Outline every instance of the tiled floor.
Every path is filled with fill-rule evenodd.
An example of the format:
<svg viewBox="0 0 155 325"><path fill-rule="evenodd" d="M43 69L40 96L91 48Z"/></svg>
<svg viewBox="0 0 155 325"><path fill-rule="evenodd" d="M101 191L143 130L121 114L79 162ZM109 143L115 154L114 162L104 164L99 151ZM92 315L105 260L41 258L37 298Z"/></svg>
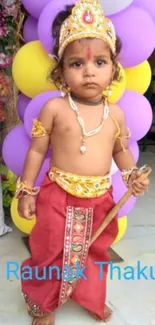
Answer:
<svg viewBox="0 0 155 325"><path fill-rule="evenodd" d="M149 164L153 169L150 188L148 194L138 200L136 206L132 211L128 217L128 229L123 239L112 248L123 257L124 262L118 265L121 269L122 280L118 280L117 270L115 270L113 281L109 276L108 285L108 303L114 311L113 319L108 325L155 325L155 210L153 201L155 196L155 153L147 152L141 156L139 165ZM21 234L17 229L13 232L0 238L0 325L31 325L31 320L25 310L23 301L20 292L20 281L13 279L9 282L6 278L6 271L5 269L7 261L17 261L19 263L29 255L21 240ZM87 313L74 303L69 302L58 311L56 315L56 325L88 325L97 323L89 317ZM123 275L125 266L132 266L134 269L135 280L125 280ZM149 280L142 279L137 280L137 263L139 260L141 267L148 266L145 272ZM154 267L153 273L154 281L150 278L150 266Z"/></svg>

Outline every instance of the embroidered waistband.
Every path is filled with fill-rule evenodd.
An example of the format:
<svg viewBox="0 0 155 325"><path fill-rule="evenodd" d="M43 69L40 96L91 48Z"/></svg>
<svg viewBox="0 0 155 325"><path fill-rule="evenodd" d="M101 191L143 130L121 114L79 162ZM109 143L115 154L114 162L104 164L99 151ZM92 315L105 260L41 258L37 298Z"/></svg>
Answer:
<svg viewBox="0 0 155 325"><path fill-rule="evenodd" d="M83 198L93 198L98 197L102 195L107 192L107 191L111 186L111 177L110 173L104 176L86 176L68 173L55 167L52 167L49 172L49 177L51 181L55 182L64 190L68 193L76 197Z"/></svg>

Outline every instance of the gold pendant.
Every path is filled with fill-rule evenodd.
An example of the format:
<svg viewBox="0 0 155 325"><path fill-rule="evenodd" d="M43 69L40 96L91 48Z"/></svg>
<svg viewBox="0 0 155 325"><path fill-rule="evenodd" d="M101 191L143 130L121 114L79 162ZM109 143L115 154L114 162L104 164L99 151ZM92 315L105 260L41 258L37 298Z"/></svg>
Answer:
<svg viewBox="0 0 155 325"><path fill-rule="evenodd" d="M85 144L85 137L83 137L82 140L82 144L80 148L80 151L83 155L87 150L87 148Z"/></svg>
<svg viewBox="0 0 155 325"><path fill-rule="evenodd" d="M85 145L82 145L80 148L81 153L84 154L85 153L87 149Z"/></svg>

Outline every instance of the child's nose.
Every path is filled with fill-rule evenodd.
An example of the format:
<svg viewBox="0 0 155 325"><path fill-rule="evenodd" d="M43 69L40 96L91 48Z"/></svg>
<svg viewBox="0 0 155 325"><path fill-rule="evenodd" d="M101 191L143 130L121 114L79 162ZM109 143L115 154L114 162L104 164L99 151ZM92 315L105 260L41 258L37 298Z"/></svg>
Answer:
<svg viewBox="0 0 155 325"><path fill-rule="evenodd" d="M84 76L87 77L95 76L94 69L93 70L93 65L90 63L86 65L84 73Z"/></svg>

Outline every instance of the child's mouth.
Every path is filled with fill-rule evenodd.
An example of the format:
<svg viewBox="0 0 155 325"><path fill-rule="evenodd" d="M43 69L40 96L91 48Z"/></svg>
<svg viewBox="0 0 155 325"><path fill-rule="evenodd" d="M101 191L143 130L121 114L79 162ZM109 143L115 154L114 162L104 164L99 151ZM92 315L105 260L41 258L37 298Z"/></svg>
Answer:
<svg viewBox="0 0 155 325"><path fill-rule="evenodd" d="M90 83L86 83L85 82L84 87L89 88L91 88L92 89L97 87L97 84L96 83L88 82Z"/></svg>

